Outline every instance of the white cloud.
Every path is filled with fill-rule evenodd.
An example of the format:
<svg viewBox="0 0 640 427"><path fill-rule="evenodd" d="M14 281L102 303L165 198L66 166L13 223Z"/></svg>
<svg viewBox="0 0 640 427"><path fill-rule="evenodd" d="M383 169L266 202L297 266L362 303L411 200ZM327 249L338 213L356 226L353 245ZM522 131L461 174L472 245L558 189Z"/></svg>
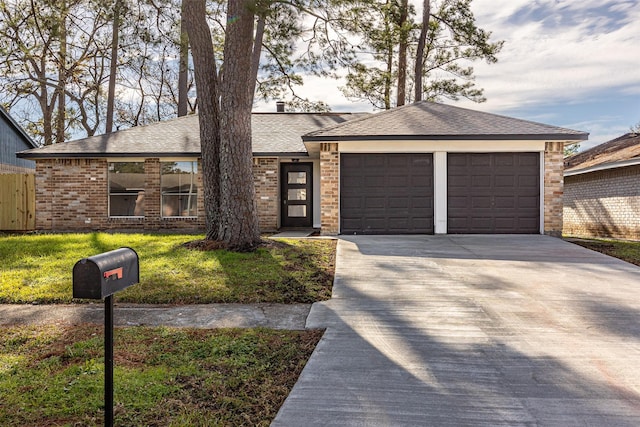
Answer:
<svg viewBox="0 0 640 427"><path fill-rule="evenodd" d="M578 23L571 26L558 25L550 25L543 20L518 22L515 15L532 4L527 1L476 0L472 5L480 27L493 31L495 39L506 40L497 64L474 64L478 86L483 87L489 100L486 107L505 111L523 105L554 101L568 102L577 97L588 97L590 93L606 89L638 92L640 85L640 73L638 69L638 54L640 50L640 30L637 23L640 18L640 7L633 7L632 1L613 5L609 8L624 13L619 18L618 27L612 27L611 22L600 26L583 11L601 6L602 1L538 1L534 5L547 8L551 15L571 13Z"/></svg>

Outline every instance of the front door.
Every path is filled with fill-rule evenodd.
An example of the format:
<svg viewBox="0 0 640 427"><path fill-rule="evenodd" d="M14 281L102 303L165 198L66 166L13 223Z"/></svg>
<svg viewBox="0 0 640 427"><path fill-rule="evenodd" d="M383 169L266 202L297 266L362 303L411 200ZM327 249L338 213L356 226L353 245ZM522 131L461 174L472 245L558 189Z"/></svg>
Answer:
<svg viewBox="0 0 640 427"><path fill-rule="evenodd" d="M283 163L281 166L281 227L312 227L313 223L312 194L312 163Z"/></svg>

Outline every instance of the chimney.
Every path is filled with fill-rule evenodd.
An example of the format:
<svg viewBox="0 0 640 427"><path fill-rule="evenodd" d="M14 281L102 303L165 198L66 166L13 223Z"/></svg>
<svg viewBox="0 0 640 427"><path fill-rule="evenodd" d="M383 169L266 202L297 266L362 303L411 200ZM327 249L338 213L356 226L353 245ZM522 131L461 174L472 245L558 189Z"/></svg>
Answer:
<svg viewBox="0 0 640 427"><path fill-rule="evenodd" d="M277 101L276 104L276 111L279 113L284 113L285 111L285 102L283 101Z"/></svg>

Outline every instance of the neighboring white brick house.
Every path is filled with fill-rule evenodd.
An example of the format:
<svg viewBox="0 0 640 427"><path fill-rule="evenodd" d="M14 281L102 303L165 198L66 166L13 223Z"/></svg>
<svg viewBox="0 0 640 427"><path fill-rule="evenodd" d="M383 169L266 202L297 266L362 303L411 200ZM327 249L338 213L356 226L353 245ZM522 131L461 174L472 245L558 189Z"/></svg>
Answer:
<svg viewBox="0 0 640 427"><path fill-rule="evenodd" d="M567 235L586 237L605 237L640 240L640 136L636 134L627 134L569 158L565 163L564 208L564 224L563 233Z"/></svg>

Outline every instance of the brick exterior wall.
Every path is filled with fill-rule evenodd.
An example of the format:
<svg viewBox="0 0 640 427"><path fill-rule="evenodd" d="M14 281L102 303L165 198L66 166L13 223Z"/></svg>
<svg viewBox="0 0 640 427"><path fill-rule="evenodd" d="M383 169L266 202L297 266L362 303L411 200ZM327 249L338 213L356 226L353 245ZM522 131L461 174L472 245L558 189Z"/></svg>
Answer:
<svg viewBox="0 0 640 427"><path fill-rule="evenodd" d="M565 177L564 218L564 234L585 237L605 237L640 240L640 165L625 167Z"/></svg>
<svg viewBox="0 0 640 427"><path fill-rule="evenodd" d="M161 206L161 159L149 158L144 160L145 176L145 214L143 218L129 217L109 217L108 188L108 162L104 159L48 159L38 160L36 164L36 229L46 231L140 230L145 231L174 230L178 231L199 232L204 231L205 219L204 201L202 187L202 174L197 175L198 194L197 205L198 217L179 217L163 218ZM278 197L279 175L277 158L260 158L255 160L253 168L259 219L261 231L272 231L278 228ZM200 160L197 169L201 170Z"/></svg>
<svg viewBox="0 0 640 427"><path fill-rule="evenodd" d="M545 145L544 164L544 234L559 237L562 235L563 223L563 168L564 144L560 142L548 142Z"/></svg>
<svg viewBox="0 0 640 427"><path fill-rule="evenodd" d="M254 158L253 167L253 172L256 195L256 200L259 219L259 226L261 231L274 231L278 229L279 223L278 219L279 189L279 163L277 158Z"/></svg>
<svg viewBox="0 0 640 427"><path fill-rule="evenodd" d="M321 223L321 235L337 235L339 231L339 155L337 143L322 143L320 150L320 165Z"/></svg>

